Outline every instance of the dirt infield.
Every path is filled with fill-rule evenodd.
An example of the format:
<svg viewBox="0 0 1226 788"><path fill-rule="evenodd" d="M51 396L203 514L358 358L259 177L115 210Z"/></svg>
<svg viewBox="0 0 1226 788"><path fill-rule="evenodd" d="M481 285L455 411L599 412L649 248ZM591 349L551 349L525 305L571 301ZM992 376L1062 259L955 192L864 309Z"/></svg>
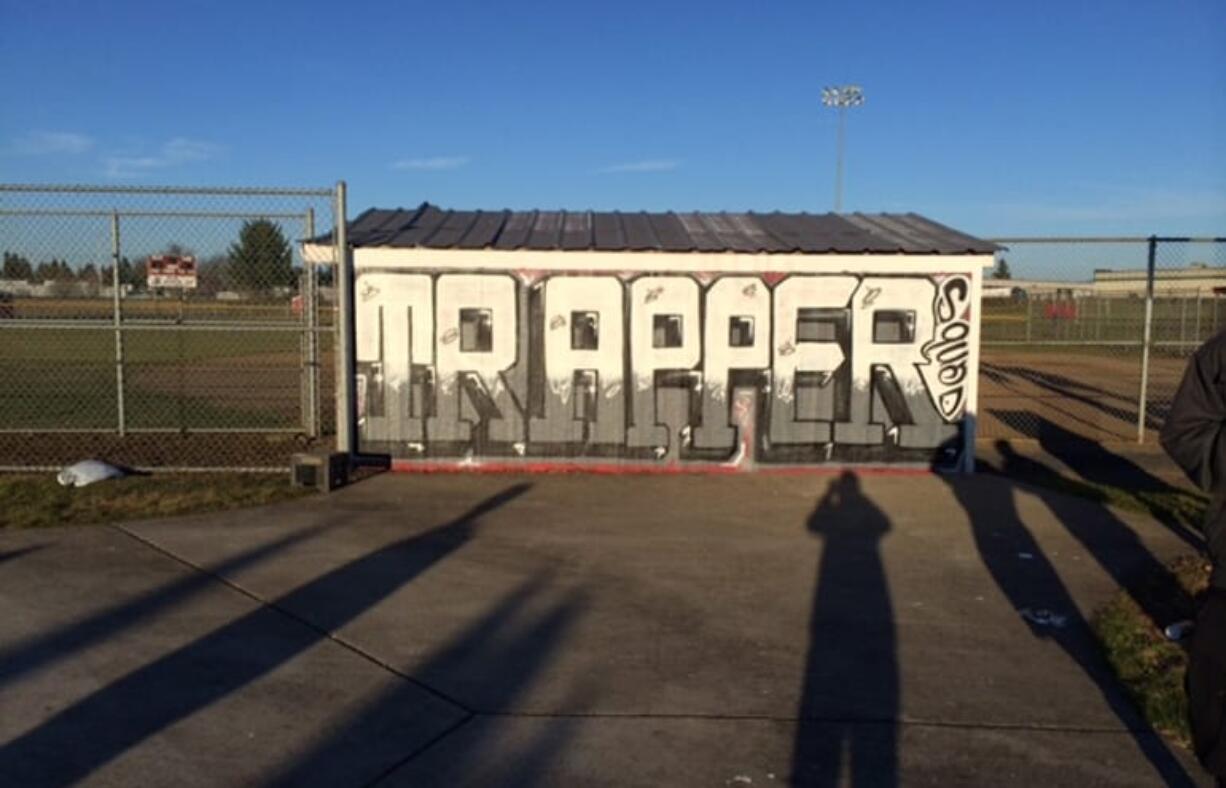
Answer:
<svg viewBox="0 0 1226 788"><path fill-rule="evenodd" d="M1093 441L1136 441L1139 406L1141 358L1139 351L1129 348L1084 346L1035 348L1031 347L983 345L981 363L978 434L982 438L1039 438L1038 429L1045 421ZM1147 441L1154 441L1184 369L1187 357L1155 354L1150 359L1147 417Z"/></svg>

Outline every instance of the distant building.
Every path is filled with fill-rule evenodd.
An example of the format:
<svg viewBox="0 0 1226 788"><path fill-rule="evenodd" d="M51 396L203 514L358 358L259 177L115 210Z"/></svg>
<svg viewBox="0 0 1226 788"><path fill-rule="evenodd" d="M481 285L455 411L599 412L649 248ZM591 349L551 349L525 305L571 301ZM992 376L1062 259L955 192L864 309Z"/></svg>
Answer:
<svg viewBox="0 0 1226 788"><path fill-rule="evenodd" d="M1210 295L1226 287L1226 267L1196 264L1183 268L1160 268L1155 271L1154 287L1156 295ZM1105 296L1120 295L1144 295L1147 287L1147 273L1145 269L1135 269L1117 270L1104 269L1094 271L1094 293Z"/></svg>

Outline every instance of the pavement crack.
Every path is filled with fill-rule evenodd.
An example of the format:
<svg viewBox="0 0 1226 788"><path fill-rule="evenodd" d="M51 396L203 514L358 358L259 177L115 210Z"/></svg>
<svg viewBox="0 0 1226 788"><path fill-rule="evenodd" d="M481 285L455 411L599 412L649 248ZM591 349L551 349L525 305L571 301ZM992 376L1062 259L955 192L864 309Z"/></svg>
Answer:
<svg viewBox="0 0 1226 788"><path fill-rule="evenodd" d="M804 722L911 727L946 728L950 729L1080 733L1089 734L1150 734L1156 732L1146 727L1118 727L1017 722L968 721L937 720L921 718L896 718L857 716L799 716L758 714L674 713L642 712L526 712L477 710L473 716L509 719L568 719L649 720L763 722L794 724Z"/></svg>
<svg viewBox="0 0 1226 788"><path fill-rule="evenodd" d="M392 764L366 783L362 784L361 788L371 788L389 777L397 771L419 757L438 743L447 738L474 719L479 715L470 711L466 713L463 717L411 751L404 757Z"/></svg>
<svg viewBox="0 0 1226 788"><path fill-rule="evenodd" d="M468 705L416 678L335 632L316 625L307 618L245 587L225 576L181 556L120 524L111 524L111 528L122 533L155 552L191 570L205 575L262 606L276 612L387 672L413 685L429 695L454 707L465 714L465 722L475 714Z"/></svg>

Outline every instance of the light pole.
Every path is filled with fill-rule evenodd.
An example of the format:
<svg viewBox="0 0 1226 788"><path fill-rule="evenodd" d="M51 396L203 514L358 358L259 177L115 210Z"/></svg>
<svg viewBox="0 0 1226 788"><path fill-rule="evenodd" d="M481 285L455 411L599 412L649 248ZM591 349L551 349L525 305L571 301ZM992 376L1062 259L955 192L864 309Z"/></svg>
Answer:
<svg viewBox="0 0 1226 788"><path fill-rule="evenodd" d="M849 107L861 106L864 102L864 95L861 87L857 85L841 85L822 88L822 103L826 106L837 108L838 114L837 149L834 208L836 213L842 211L842 187L844 164L845 111Z"/></svg>

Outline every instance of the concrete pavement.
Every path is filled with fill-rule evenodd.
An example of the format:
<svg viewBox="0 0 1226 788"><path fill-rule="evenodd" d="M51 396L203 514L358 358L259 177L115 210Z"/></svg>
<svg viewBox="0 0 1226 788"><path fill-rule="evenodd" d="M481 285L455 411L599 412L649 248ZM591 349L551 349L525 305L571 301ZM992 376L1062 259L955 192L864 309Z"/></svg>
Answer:
<svg viewBox="0 0 1226 788"><path fill-rule="evenodd" d="M332 495L260 509L106 527L0 533L0 784L346 785L1035 785L1207 784L1193 762L1147 730L1099 658L1083 619L1124 580L1189 549L1179 536L1153 520L992 477L794 475L790 476L660 477L383 475Z"/></svg>

